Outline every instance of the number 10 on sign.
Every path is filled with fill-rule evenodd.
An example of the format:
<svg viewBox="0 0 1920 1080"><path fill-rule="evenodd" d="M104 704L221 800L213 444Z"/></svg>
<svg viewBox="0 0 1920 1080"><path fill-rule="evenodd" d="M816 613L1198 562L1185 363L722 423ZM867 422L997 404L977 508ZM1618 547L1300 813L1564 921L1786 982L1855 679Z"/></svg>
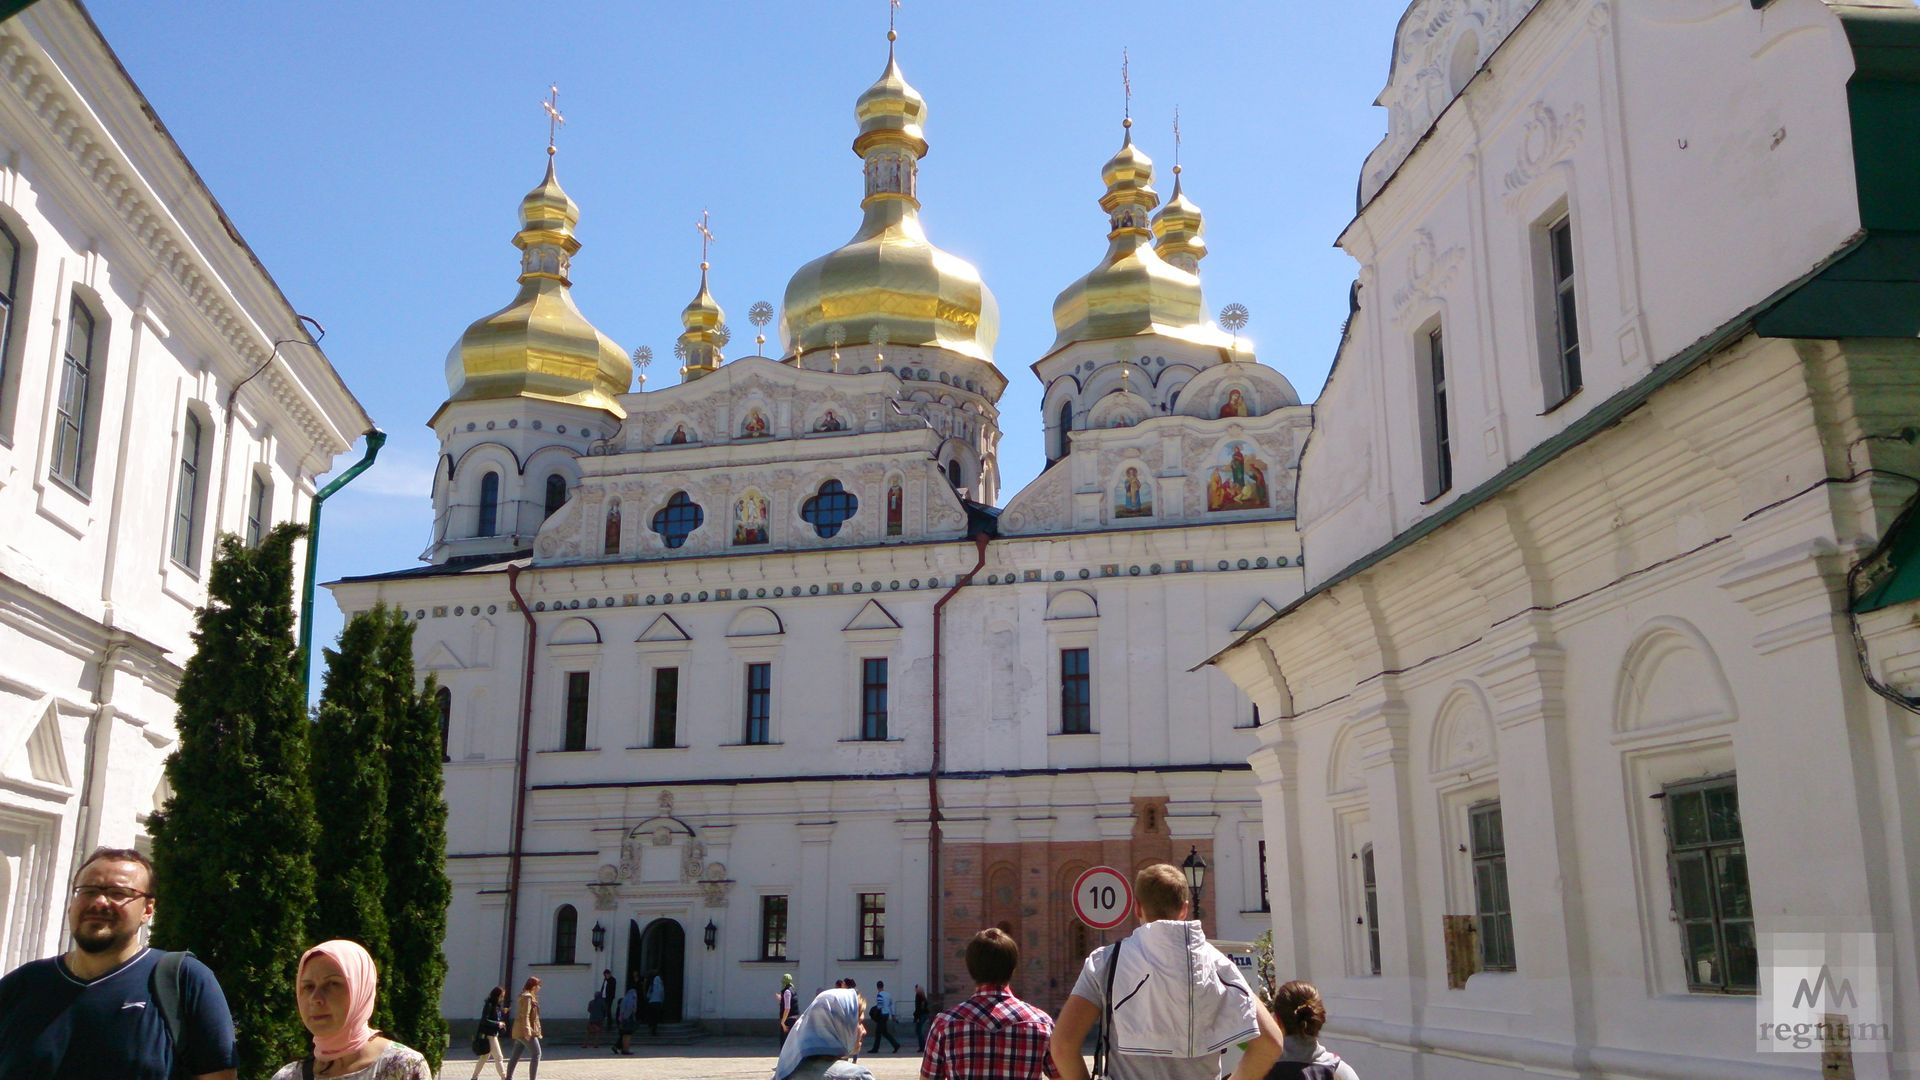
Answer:
<svg viewBox="0 0 1920 1080"><path fill-rule="evenodd" d="M1084 871L1075 882L1072 896L1075 913L1081 921L1093 929L1106 930L1115 928L1124 923L1132 912L1133 900L1131 886L1126 877L1111 867L1097 866Z"/></svg>

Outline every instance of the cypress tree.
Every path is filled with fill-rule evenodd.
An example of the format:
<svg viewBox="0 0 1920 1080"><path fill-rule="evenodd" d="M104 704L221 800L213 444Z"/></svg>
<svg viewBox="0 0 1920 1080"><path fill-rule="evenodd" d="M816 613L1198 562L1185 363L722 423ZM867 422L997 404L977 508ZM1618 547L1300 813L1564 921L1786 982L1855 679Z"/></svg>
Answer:
<svg viewBox="0 0 1920 1080"><path fill-rule="evenodd" d="M210 574L208 604L196 615L195 646L176 696L179 747L165 767L173 795L151 822L158 916L153 942L162 948L190 949L216 973L234 1015L241 1078L264 1078L285 1062L306 1055L310 1039L298 1017L294 993L298 958L306 945L315 883L310 854L316 834L309 774L309 724L300 686L295 635L293 551L305 528L288 522L276 527L253 549L229 535L221 537Z"/></svg>
<svg viewBox="0 0 1920 1080"><path fill-rule="evenodd" d="M387 739L389 758L385 859L387 870L386 914L393 960L384 983L395 1035L421 1052L437 1071L441 1061L448 1030L439 1005L446 969L442 950L452 887L445 872L447 810L443 796L443 752L435 680L430 677L421 691L414 692L413 627L396 612L387 612L384 655L387 672L382 684L396 691Z"/></svg>
<svg viewBox="0 0 1920 1080"><path fill-rule="evenodd" d="M343 628L337 648L325 650L326 666L322 695L313 732L314 764L312 780L320 839L313 856L316 879L312 941L346 937L362 944L375 960L385 983L393 966L388 933L386 847L388 829L388 733L394 696L386 653L390 620L384 607L354 615ZM377 995L373 1024L384 1029L392 1019L389 993ZM411 695L411 674L400 693Z"/></svg>

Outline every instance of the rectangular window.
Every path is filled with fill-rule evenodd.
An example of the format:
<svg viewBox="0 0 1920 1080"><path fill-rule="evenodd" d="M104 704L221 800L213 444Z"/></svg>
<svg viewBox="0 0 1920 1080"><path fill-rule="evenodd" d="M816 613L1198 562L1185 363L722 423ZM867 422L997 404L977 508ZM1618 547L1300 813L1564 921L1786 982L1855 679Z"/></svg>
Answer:
<svg viewBox="0 0 1920 1080"><path fill-rule="evenodd" d="M1663 791L1669 847L1669 872L1682 934L1688 986L1693 991L1757 993L1757 951L1736 786L1733 776L1727 776L1668 787Z"/></svg>
<svg viewBox="0 0 1920 1080"><path fill-rule="evenodd" d="M649 745L655 748L670 748L676 746L679 675L679 668L659 668L654 670L653 707L651 738Z"/></svg>
<svg viewBox="0 0 1920 1080"><path fill-rule="evenodd" d="M1261 839L1258 843L1259 875L1259 888L1260 912L1271 912L1269 895L1267 859L1267 842Z"/></svg>
<svg viewBox="0 0 1920 1080"><path fill-rule="evenodd" d="M246 526L246 543L248 547L257 547L269 526L271 514L271 487L262 475L256 472L252 477L248 505L248 516Z"/></svg>
<svg viewBox="0 0 1920 1080"><path fill-rule="evenodd" d="M1091 733L1090 652L1087 648L1061 649L1061 733L1066 734Z"/></svg>
<svg viewBox="0 0 1920 1080"><path fill-rule="evenodd" d="M8 363L10 352L10 338L13 310L19 282L20 250L17 240L9 230L0 224L0 397L4 397L8 384Z"/></svg>
<svg viewBox="0 0 1920 1080"><path fill-rule="evenodd" d="M1472 806L1468 811L1472 863L1481 969L1488 971L1512 971L1516 969L1511 912L1504 852L1503 824L1500 804L1496 801Z"/></svg>
<svg viewBox="0 0 1920 1080"><path fill-rule="evenodd" d="M1369 974L1376 976L1381 974L1377 892L1373 845L1369 844L1363 847L1360 854L1364 908L1364 925L1368 952Z"/></svg>
<svg viewBox="0 0 1920 1080"><path fill-rule="evenodd" d="M201 420L189 410L185 415L181 438L176 501L171 548L172 560L190 569L194 567L202 429Z"/></svg>
<svg viewBox="0 0 1920 1080"><path fill-rule="evenodd" d="M1434 325L1421 342L1422 391L1421 421L1426 443L1424 461L1425 500L1430 501L1452 487L1451 445L1443 332L1442 326Z"/></svg>
<svg viewBox="0 0 1920 1080"><path fill-rule="evenodd" d="M888 738L888 660L884 658L869 658L862 661L862 697L861 738L865 740L881 741Z"/></svg>
<svg viewBox="0 0 1920 1080"><path fill-rule="evenodd" d="M580 751L586 749L588 712L590 695L590 672L568 672L567 676L563 741L563 751Z"/></svg>
<svg viewBox="0 0 1920 1080"><path fill-rule="evenodd" d="M884 959L886 908L886 897L884 893L860 893L859 898L860 930L858 959Z"/></svg>
<svg viewBox="0 0 1920 1080"><path fill-rule="evenodd" d="M90 435L90 393L95 341L95 321L84 304L76 297L72 302L55 416L52 475L76 490L85 492L87 443Z"/></svg>
<svg viewBox="0 0 1920 1080"><path fill-rule="evenodd" d="M767 895L761 897L760 924L760 960L778 961L787 959L788 921L788 897L784 895Z"/></svg>
<svg viewBox="0 0 1920 1080"><path fill-rule="evenodd" d="M743 741L748 744L770 744L771 684L771 663L761 662L747 664L746 671L745 728Z"/></svg>
<svg viewBox="0 0 1920 1080"><path fill-rule="evenodd" d="M1546 228L1544 237L1549 275L1549 301L1552 306L1553 335L1548 391L1552 404L1557 404L1581 388L1582 380L1570 218L1564 215Z"/></svg>

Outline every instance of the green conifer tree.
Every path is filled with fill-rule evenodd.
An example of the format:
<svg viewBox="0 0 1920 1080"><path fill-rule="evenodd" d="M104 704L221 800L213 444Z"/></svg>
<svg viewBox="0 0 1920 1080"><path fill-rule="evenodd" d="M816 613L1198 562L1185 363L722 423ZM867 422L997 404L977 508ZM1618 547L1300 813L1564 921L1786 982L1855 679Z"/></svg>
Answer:
<svg viewBox="0 0 1920 1080"><path fill-rule="evenodd" d="M396 1036L425 1055L436 1071L441 1062L448 1031L439 1005L446 969L443 947L452 888L445 871L447 810L443 796L443 763L445 755L435 681L430 677L421 691L414 693L413 628L398 612L385 613L384 661L387 672L381 684L393 691L388 734L389 759L385 860L387 868L386 914L393 960L383 981Z"/></svg>
<svg viewBox="0 0 1920 1080"><path fill-rule="evenodd" d="M320 840L314 852L315 904L311 940L347 938L361 943L373 957L385 983L394 964L388 934L386 849L388 830L388 735L395 691L387 655L387 638L392 620L384 607L350 617L335 648L325 650L326 668L313 739L314 761L312 780ZM376 998L374 1025L385 1030L392 1020L391 995L382 991ZM399 696L412 694L410 671Z"/></svg>
<svg viewBox="0 0 1920 1080"><path fill-rule="evenodd" d="M294 993L298 958L306 946L315 886L310 854L316 834L309 770L309 722L301 691L295 635L293 550L305 527L289 523L273 528L257 547L248 548L234 536L222 536L210 574L208 604L197 614L196 644L176 696L179 748L165 765L173 795L151 822L158 916L153 942L162 948L190 949L216 973L234 1015L241 1078L256 1080L308 1052L309 1037L297 1015Z"/></svg>

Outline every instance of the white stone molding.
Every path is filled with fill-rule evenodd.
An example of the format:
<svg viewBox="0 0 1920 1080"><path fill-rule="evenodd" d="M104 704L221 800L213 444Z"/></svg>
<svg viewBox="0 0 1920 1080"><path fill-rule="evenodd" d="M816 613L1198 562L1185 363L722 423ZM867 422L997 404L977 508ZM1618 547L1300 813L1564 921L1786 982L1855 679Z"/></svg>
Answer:
<svg viewBox="0 0 1920 1080"><path fill-rule="evenodd" d="M1536 101L1531 105L1529 117L1523 127L1514 167L1506 173L1503 182L1503 203L1509 211L1517 209L1537 182L1554 166L1570 158L1584 131L1585 123L1584 109L1578 102L1563 114L1541 101Z"/></svg>
<svg viewBox="0 0 1920 1080"><path fill-rule="evenodd" d="M1408 250L1404 272L1404 284L1393 293L1392 302L1394 321L1402 324L1424 313L1432 306L1443 300L1465 262L1465 249L1457 244L1440 251L1431 232L1424 227L1415 230L1414 239Z"/></svg>

